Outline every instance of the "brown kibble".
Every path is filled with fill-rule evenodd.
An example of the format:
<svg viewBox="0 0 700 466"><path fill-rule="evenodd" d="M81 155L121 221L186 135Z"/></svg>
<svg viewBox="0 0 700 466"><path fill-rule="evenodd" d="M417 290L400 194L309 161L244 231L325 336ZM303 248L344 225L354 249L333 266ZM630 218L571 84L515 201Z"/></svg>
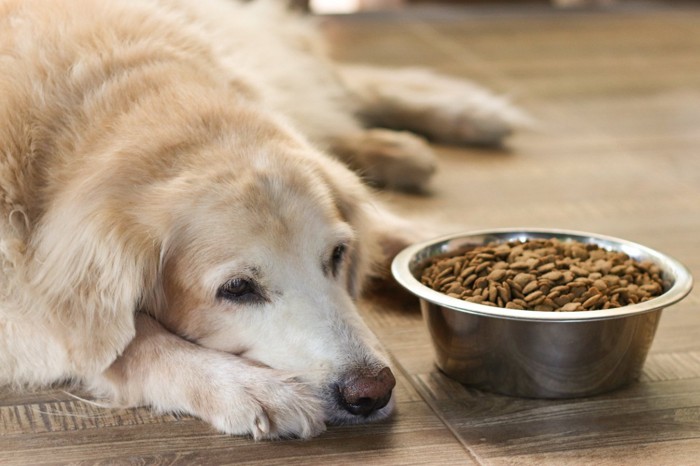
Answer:
<svg viewBox="0 0 700 466"><path fill-rule="evenodd" d="M587 250L583 247L577 246L573 246L571 249L571 253L572 257L579 259L585 260L588 259L589 255Z"/></svg>
<svg viewBox="0 0 700 466"><path fill-rule="evenodd" d="M492 282L489 286L489 292L488 296L489 301L494 302L495 302L498 296L498 291L495 284L493 283Z"/></svg>
<svg viewBox="0 0 700 466"><path fill-rule="evenodd" d="M442 278L452 273L452 268L450 267L444 267L440 272L435 278L435 280L441 279Z"/></svg>
<svg viewBox="0 0 700 466"><path fill-rule="evenodd" d="M526 260L526 264L528 265L528 268L532 269L536 268L540 264L540 260L536 258L532 257Z"/></svg>
<svg viewBox="0 0 700 466"><path fill-rule="evenodd" d="M491 262L484 262L476 266L475 272L478 273L482 272L483 271L487 268L491 266Z"/></svg>
<svg viewBox="0 0 700 466"><path fill-rule="evenodd" d="M594 280L593 285L596 288L602 291L603 290L607 289L608 287L607 283L603 280L599 278L599 279Z"/></svg>
<svg viewBox="0 0 700 466"><path fill-rule="evenodd" d="M540 273L545 273L553 270L556 266L556 264L552 263L547 263L537 267L537 271Z"/></svg>
<svg viewBox="0 0 700 466"><path fill-rule="evenodd" d="M519 310L562 311L566 312L599 309L610 309L649 300L664 293L663 278L659 267L650 261L636 262L622 252L608 251L592 243L580 243L572 240L562 241L555 239L534 239L523 242L496 243L470 249L459 255L436 259L425 268L420 279L421 283L451 297L481 304Z"/></svg>
<svg viewBox="0 0 700 466"><path fill-rule="evenodd" d="M493 269L487 276L488 279L494 281L499 281L503 280L506 276L507 274L506 270L502 269Z"/></svg>
<svg viewBox="0 0 700 466"><path fill-rule="evenodd" d="M476 273L473 273L467 277L463 282L463 286L466 287L467 287L473 283L478 277Z"/></svg>
<svg viewBox="0 0 700 466"><path fill-rule="evenodd" d="M539 298L544 296L544 293L538 290L529 294L525 297L525 301L529 303L535 301Z"/></svg>
<svg viewBox="0 0 700 466"><path fill-rule="evenodd" d="M594 266L595 270L602 274L603 275L608 274L612 267L612 265L611 261L602 259L600 259L595 262Z"/></svg>
<svg viewBox="0 0 700 466"><path fill-rule="evenodd" d="M538 289L539 285L537 281L535 280L534 280L529 283L523 287L522 292L524 295L528 295L537 289Z"/></svg>
<svg viewBox="0 0 700 466"><path fill-rule="evenodd" d="M660 294L661 288L661 287L658 283L654 282L655 283L646 284L641 286L641 289L646 291L652 294Z"/></svg>
<svg viewBox="0 0 700 466"><path fill-rule="evenodd" d="M522 298L524 297L522 290L518 288L515 284L508 283L510 287L511 299Z"/></svg>
<svg viewBox="0 0 700 466"><path fill-rule="evenodd" d="M592 296L583 302L582 306L586 309L589 309L596 305L600 300L602 296L603 295L597 294L593 296Z"/></svg>
<svg viewBox="0 0 700 466"><path fill-rule="evenodd" d="M509 289L507 284L503 284L505 285L498 288L498 294L501 299L505 302L509 302L511 298L510 290Z"/></svg>
<svg viewBox="0 0 700 466"><path fill-rule="evenodd" d="M507 270L509 267L508 263L503 261L498 261L500 262L496 262L493 266L493 269L500 269Z"/></svg>
<svg viewBox="0 0 700 466"><path fill-rule="evenodd" d="M560 310L564 312L570 312L579 310L581 306L579 303L568 303L564 305L563 305Z"/></svg>
<svg viewBox="0 0 700 466"><path fill-rule="evenodd" d="M502 258L506 257L510 254L511 250L511 247L506 243L507 244L502 244L494 248L494 253L497 257Z"/></svg>
<svg viewBox="0 0 700 466"><path fill-rule="evenodd" d="M536 279L535 275L528 273L519 273L513 278L513 282L518 285L521 291L528 283L529 283L535 280Z"/></svg>
<svg viewBox="0 0 700 466"><path fill-rule="evenodd" d="M586 287L581 285L582 286L574 286L570 288L573 297L577 298L583 295L586 291Z"/></svg>
<svg viewBox="0 0 700 466"><path fill-rule="evenodd" d="M558 271L555 270L544 274L540 277L555 282L559 280L563 277L562 272Z"/></svg>
<svg viewBox="0 0 700 466"><path fill-rule="evenodd" d="M555 308L552 306L551 306L544 304L537 304L539 305L535 305L533 309L534 311L547 312L552 312Z"/></svg>
<svg viewBox="0 0 700 466"><path fill-rule="evenodd" d="M454 282L447 290L447 294L451 294L452 293L456 294L460 294L464 292L465 290L458 282Z"/></svg>
<svg viewBox="0 0 700 466"><path fill-rule="evenodd" d="M542 304L549 306L551 306L553 309L558 307L558 305L551 299L545 296L546 297L542 300Z"/></svg>
<svg viewBox="0 0 700 466"><path fill-rule="evenodd" d="M592 287L588 289L580 296L582 300L586 300L591 297L595 295L599 295L600 291L596 288Z"/></svg>
<svg viewBox="0 0 700 466"><path fill-rule="evenodd" d="M529 267L527 263L523 261L517 261L519 262L514 262L510 264L510 268L513 270L525 270L529 269Z"/></svg>
<svg viewBox="0 0 700 466"><path fill-rule="evenodd" d="M571 294L567 294L554 298L552 298L555 303L559 306L563 306L571 302L574 298L575 297Z"/></svg>
<svg viewBox="0 0 700 466"><path fill-rule="evenodd" d="M569 270L566 270L562 272L562 280L564 283L568 283L574 280L575 276L574 273Z"/></svg>
<svg viewBox="0 0 700 466"><path fill-rule="evenodd" d="M435 282L435 286L439 288L440 288L455 281L455 277L451 275L448 275Z"/></svg>
<svg viewBox="0 0 700 466"><path fill-rule="evenodd" d="M521 286L516 283L515 282L512 278L508 278L505 282L508 284L512 291L514 289L520 290L522 289Z"/></svg>

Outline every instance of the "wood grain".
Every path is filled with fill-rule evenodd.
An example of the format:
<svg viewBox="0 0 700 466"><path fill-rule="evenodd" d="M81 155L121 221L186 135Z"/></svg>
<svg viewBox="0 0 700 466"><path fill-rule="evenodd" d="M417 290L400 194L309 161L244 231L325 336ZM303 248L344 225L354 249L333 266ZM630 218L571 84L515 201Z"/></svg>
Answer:
<svg viewBox="0 0 700 466"><path fill-rule="evenodd" d="M656 248L681 260L700 278L700 60L700 7L628 3L605 11L556 12L545 7L476 8L427 6L398 12L341 17L325 20L324 27L339 59L397 66L423 65L472 79L512 96L539 120L538 129L515 136L502 151L437 146L441 166L428 195L383 194L399 214L429 225L437 233L506 226L535 226L579 229L622 237ZM202 422L186 416L158 415L146 409L107 409L80 401L66 392L84 397L78 390L57 388L21 393L0 389L0 464L266 464L478 464L501 465L540 464L697 464L700 450L700 291L697 287L686 300L664 312L640 382L608 394L575 400L529 400L496 395L462 386L435 370L432 345L414 299L383 288L362 303L362 314L387 347L396 365L398 412L393 419L373 425L332 427L318 439L259 443L218 434Z"/></svg>

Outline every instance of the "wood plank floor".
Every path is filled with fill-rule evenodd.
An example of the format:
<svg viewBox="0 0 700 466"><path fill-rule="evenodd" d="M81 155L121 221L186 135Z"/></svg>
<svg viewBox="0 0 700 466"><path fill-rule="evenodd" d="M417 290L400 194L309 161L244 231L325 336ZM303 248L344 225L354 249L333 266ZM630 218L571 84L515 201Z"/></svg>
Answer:
<svg viewBox="0 0 700 466"><path fill-rule="evenodd" d="M618 236L647 245L680 259L700 278L700 26L700 7L629 3L608 12L554 12L543 7L498 9L491 7L420 7L401 12L334 18L323 25L339 59L385 65L419 65L470 78L508 94L541 122L539 130L515 136L502 151L438 146L442 166L427 196L386 194L386 199L401 215L427 223L440 233L495 227L518 226L570 228ZM480 464L499 465L522 464L654 464L687 465L700 463L700 290L698 286L685 301L665 311L641 381L607 395L574 400L529 400L495 395L460 386L434 368L432 348L415 301L387 292L364 301L361 311L394 357L398 382L398 410L394 419L363 427L332 427L316 440L259 443L217 434L200 421L188 417L156 416L145 409L106 410L75 398L59 388L21 395L0 389L0 465L41 464Z"/></svg>

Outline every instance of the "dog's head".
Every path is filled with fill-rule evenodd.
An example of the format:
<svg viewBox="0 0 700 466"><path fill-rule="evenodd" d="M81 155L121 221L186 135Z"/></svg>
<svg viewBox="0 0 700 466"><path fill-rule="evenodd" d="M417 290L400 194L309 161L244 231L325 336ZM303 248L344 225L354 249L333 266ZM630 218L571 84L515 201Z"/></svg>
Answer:
<svg viewBox="0 0 700 466"><path fill-rule="evenodd" d="M325 402L328 423L347 423L384 418L393 408L391 396L395 381L379 343L360 318L355 305L363 277L370 266L372 240L366 215L370 207L366 190L351 171L306 147L268 147L251 155L222 154L220 166L200 166L164 187L162 194L170 207L167 232L163 239L159 272L152 295L145 300L144 307L170 330L202 346L232 353L272 368L287 371L314 387Z"/></svg>

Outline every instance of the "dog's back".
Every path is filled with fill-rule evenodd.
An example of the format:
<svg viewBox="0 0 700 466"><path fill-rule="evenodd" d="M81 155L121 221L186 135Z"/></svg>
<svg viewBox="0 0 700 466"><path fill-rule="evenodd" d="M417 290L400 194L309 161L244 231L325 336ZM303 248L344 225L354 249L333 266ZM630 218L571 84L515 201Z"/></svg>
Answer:
<svg viewBox="0 0 700 466"><path fill-rule="evenodd" d="M184 16L160 7L154 2L97 2L88 0L26 1L0 1L0 204L0 357L0 382L43 383L84 372L103 369L133 337L133 302L129 285L120 290L120 280L101 284L94 272L102 267L89 261L111 261L90 257L96 247L83 238L91 235L90 205L100 202L95 193L110 191L104 180L115 180L112 190L127 190L139 170L145 173L159 172L145 158L141 164L115 164L103 155L130 145L146 144L148 133L133 126L141 118L157 127L159 115L151 101L168 100L161 95L173 91L172 102L198 98L181 83L191 81L215 91L227 87L226 79L197 26L188 24ZM114 298L129 311L101 310L88 296L95 294ZM96 314L80 313L66 295L81 294L80 303ZM113 273L129 279L129 269L114 263ZM99 343L99 327L110 328L110 337ZM193 110L173 104L183 119ZM163 133L150 135L154 139L171 137ZM200 100L212 102L212 96Z"/></svg>

